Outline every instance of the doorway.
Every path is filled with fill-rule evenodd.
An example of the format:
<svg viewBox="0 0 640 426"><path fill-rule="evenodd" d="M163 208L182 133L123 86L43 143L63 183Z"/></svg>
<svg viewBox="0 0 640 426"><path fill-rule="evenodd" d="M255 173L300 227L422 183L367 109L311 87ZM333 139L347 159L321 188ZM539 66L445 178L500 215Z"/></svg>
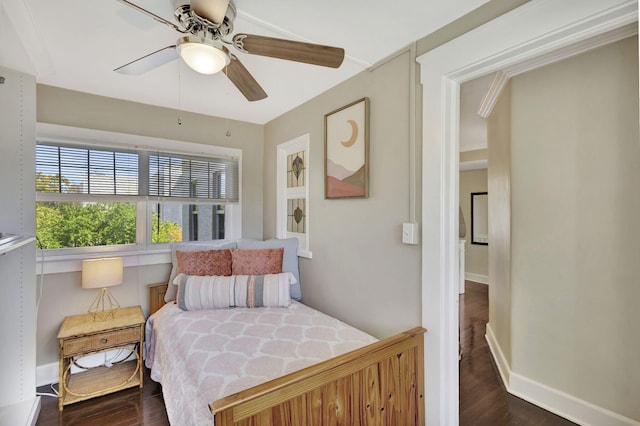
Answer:
<svg viewBox="0 0 640 426"><path fill-rule="evenodd" d="M514 67L514 73L525 72L528 66L541 66L531 61L546 56L548 63L554 60L553 51L606 33L637 21L637 3L632 1L596 0L583 1L570 0L560 4L556 2L533 1L512 12L419 57L423 90L423 204L422 296L423 324L429 331L425 337L425 381L430 388L425 397L427 424L458 424L458 345L457 338L458 308L457 304L458 260L458 185L459 87L461 83L507 67Z"/></svg>

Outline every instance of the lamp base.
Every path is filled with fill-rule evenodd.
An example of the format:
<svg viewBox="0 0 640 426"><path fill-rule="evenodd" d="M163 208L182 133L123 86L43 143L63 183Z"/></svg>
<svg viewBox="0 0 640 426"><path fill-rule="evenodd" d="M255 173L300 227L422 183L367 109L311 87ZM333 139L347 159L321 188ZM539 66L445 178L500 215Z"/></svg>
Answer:
<svg viewBox="0 0 640 426"><path fill-rule="evenodd" d="M92 314L94 321L104 321L110 318L114 318L116 311L121 307L116 300L106 288L102 288L100 292L89 308L88 312Z"/></svg>

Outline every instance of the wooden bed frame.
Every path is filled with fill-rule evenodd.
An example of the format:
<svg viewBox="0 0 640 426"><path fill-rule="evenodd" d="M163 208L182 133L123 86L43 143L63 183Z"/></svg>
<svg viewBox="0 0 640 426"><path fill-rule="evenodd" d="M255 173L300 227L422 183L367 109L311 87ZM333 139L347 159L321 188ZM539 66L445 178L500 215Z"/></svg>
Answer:
<svg viewBox="0 0 640 426"><path fill-rule="evenodd" d="M391 337L218 400L208 404L214 416L215 426L330 425L425 425L424 400L424 328L417 327ZM158 301L157 292L165 293L161 284L149 285L151 300L150 313L162 306L154 306L154 297Z"/></svg>

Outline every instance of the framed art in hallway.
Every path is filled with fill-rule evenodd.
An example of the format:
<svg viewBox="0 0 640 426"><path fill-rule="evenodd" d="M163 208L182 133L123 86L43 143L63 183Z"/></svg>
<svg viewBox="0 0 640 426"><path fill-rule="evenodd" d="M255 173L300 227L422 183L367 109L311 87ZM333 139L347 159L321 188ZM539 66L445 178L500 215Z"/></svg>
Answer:
<svg viewBox="0 0 640 426"><path fill-rule="evenodd" d="M369 192L369 99L365 97L342 107L325 115L325 199L352 198L368 198Z"/></svg>

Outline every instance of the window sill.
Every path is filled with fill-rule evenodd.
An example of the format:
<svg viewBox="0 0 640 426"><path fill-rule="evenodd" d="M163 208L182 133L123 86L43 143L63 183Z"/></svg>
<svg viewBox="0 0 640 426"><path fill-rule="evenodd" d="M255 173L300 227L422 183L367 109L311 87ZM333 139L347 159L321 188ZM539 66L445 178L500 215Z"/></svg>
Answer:
<svg viewBox="0 0 640 426"><path fill-rule="evenodd" d="M93 253L53 255L41 251L37 252L36 274L47 274L77 272L82 270L82 260L93 258L98 258L107 256L112 257L116 256L123 258L124 267L129 267L171 263L171 251L168 247L167 249L153 250L124 251L103 253Z"/></svg>

